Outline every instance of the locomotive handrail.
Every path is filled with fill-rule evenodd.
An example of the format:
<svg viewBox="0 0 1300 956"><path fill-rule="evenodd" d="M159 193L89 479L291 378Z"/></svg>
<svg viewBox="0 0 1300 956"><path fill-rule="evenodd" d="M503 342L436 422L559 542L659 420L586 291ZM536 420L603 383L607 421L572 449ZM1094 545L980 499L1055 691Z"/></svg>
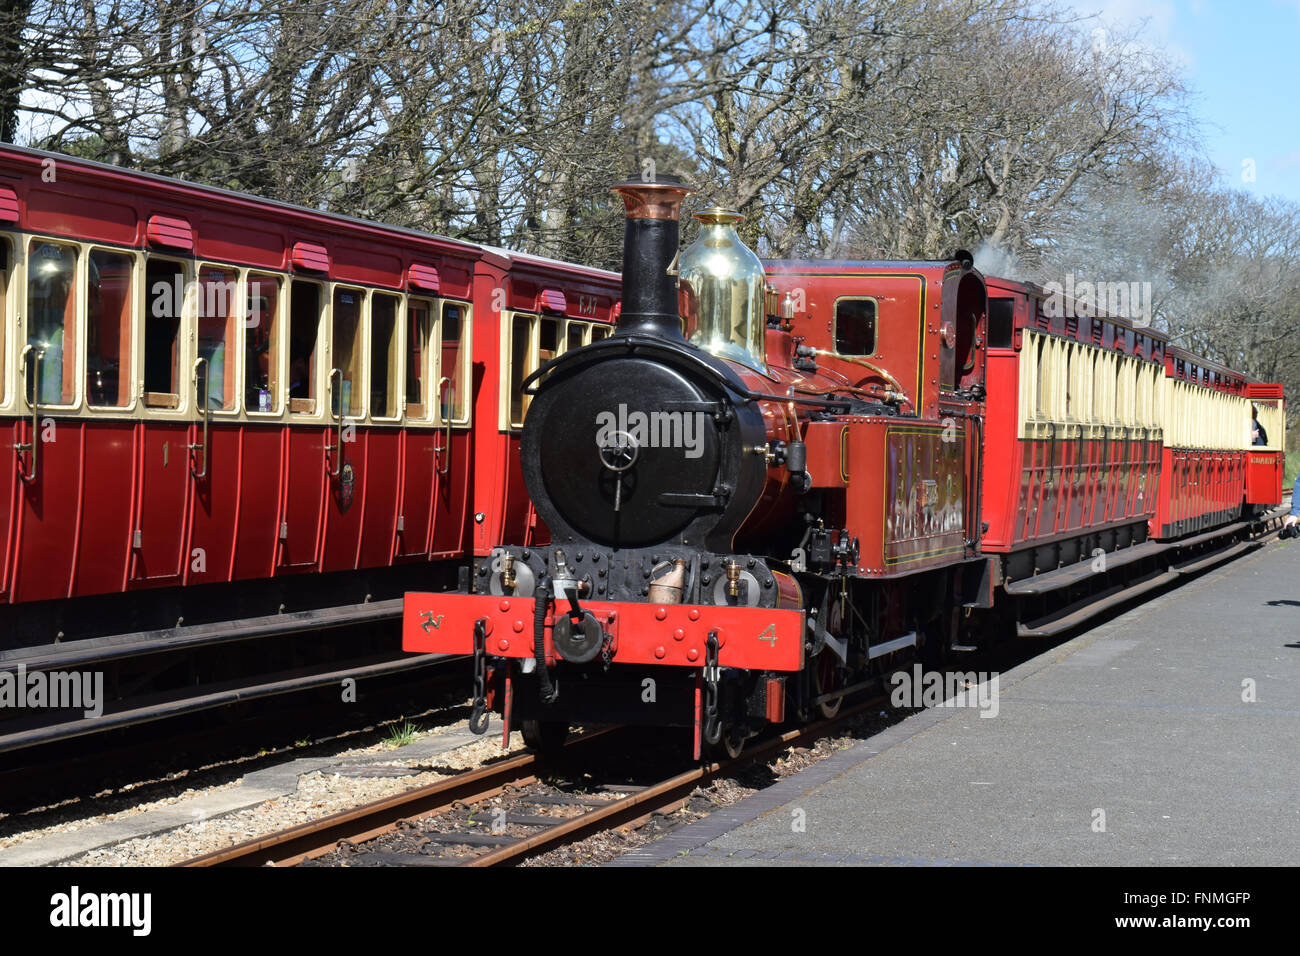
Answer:
<svg viewBox="0 0 1300 956"><path fill-rule="evenodd" d="M862 358L842 355L825 349L813 348L814 354L823 356L863 367L885 379L900 395L906 396L906 391L896 378L887 371Z"/></svg>
<svg viewBox="0 0 1300 956"><path fill-rule="evenodd" d="M435 390L440 412L444 418L445 439L443 448L440 450L435 442L434 448L435 460L440 457L444 460L442 465L435 465L439 474L445 476L449 473L450 469L452 434L452 415L443 413L442 391L444 383L450 385L451 381L448 376L442 376L439 380Z"/></svg>
<svg viewBox="0 0 1300 956"><path fill-rule="evenodd" d="M34 352L31 377L28 381L28 402L32 417L31 442L14 444L15 452L20 455L24 452L30 452L30 473L23 473L20 458L19 473L23 481L35 481L38 471L38 443L37 434L39 430L39 388L41 363L46 352L28 343L20 354L20 366L25 378L27 374L27 355Z"/></svg>
<svg viewBox="0 0 1300 956"><path fill-rule="evenodd" d="M339 477L342 471L342 464L341 460L343 419L344 415L342 390L343 378L343 371L337 367L332 369L329 376L331 401L336 401L337 412L335 418L335 440L326 444L327 474L331 479ZM334 382L337 376L337 388Z"/></svg>
<svg viewBox="0 0 1300 956"><path fill-rule="evenodd" d="M210 415L208 406L210 389L208 362L207 358L197 357L193 366L193 379L195 387L195 400L199 405L202 421L202 441L198 443L189 443L186 448L190 453L190 472L196 480L206 479L208 472L209 427ZM195 472L195 451L202 450L203 466L201 471ZM200 368L204 370L202 378L203 384L202 400L199 397Z"/></svg>
<svg viewBox="0 0 1300 956"><path fill-rule="evenodd" d="M658 340L629 334L605 339L580 348L567 351L534 370L521 382L520 389L525 394L536 396L539 378L578 359L591 360L597 350L624 349L628 350L645 349L661 351L687 360L711 374L716 382L739 398L751 401L773 401L786 402L818 408L850 410L853 406L853 399L836 399L754 392L737 383L727 379L720 371L701 356L685 348Z"/></svg>

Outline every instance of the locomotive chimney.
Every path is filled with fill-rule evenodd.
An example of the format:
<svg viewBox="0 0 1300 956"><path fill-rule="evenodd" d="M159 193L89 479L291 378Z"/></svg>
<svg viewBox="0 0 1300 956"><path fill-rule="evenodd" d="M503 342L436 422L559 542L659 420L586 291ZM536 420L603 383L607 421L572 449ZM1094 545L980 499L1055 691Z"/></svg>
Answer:
<svg viewBox="0 0 1300 956"><path fill-rule="evenodd" d="M615 335L639 333L678 342L683 342L678 306L677 281L668 271L679 250L679 217L681 201L694 191L675 176L658 176L648 181L630 180L611 189L623 198L626 209L626 218L623 269L622 308Z"/></svg>

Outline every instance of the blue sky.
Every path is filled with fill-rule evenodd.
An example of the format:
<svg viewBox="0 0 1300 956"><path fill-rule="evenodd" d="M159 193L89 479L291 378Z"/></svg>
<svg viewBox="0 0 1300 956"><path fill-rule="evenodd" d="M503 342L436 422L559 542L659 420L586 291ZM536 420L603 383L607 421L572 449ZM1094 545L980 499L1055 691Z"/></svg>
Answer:
<svg viewBox="0 0 1300 956"><path fill-rule="evenodd" d="M1193 94L1192 111L1202 124L1205 153L1223 173L1225 183L1261 196L1279 195L1300 203L1300 0L1069 0L1069 6L1081 14L1100 14L1103 22L1121 27L1146 22L1143 38L1148 45L1169 51L1183 66L1185 79ZM1253 160L1255 181L1243 179L1245 161Z"/></svg>

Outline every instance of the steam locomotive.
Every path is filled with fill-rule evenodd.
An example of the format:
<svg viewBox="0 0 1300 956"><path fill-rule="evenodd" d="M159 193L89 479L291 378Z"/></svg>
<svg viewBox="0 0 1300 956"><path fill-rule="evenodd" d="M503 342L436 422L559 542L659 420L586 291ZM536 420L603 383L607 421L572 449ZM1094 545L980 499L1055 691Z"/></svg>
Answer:
<svg viewBox="0 0 1300 956"><path fill-rule="evenodd" d="M531 375L521 448L525 485L552 539L547 547L499 547L476 568L470 593L406 594L402 644L407 651L471 654L474 664L472 728L482 733L493 709L533 747L553 747L574 723L637 723L691 728L695 756L715 747L734 753L766 724L833 714L854 689L912 659L931 665L1014 630L1025 636L1058 634L1103 609L1254 545L1270 504L1281 502L1282 390L1179 351L1164 336L1117 318L1050 301L1042 288L983 277L965 253L936 262L761 262L737 237L737 213L711 206L698 214L700 236L679 255L679 214L690 188L668 177L617 185L626 210L622 304L613 336L560 356ZM1253 448L1248 432L1253 405L1275 445Z"/></svg>

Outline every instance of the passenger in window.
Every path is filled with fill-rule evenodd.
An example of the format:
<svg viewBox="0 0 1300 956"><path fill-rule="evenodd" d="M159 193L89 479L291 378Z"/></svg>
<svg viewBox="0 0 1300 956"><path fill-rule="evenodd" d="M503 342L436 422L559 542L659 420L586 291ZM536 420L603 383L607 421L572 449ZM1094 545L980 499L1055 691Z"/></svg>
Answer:
<svg viewBox="0 0 1300 956"><path fill-rule="evenodd" d="M261 412L271 411L271 396L269 388L270 370L269 341L264 341L251 347L253 368L249 371L248 397L250 410Z"/></svg>
<svg viewBox="0 0 1300 956"><path fill-rule="evenodd" d="M1263 425L1258 420L1258 414L1257 407L1252 403L1252 444L1257 446L1268 444L1268 438L1267 433Z"/></svg>
<svg viewBox="0 0 1300 956"><path fill-rule="evenodd" d="M310 398L310 364L306 356L295 356L291 362L290 373L290 396L294 398Z"/></svg>

